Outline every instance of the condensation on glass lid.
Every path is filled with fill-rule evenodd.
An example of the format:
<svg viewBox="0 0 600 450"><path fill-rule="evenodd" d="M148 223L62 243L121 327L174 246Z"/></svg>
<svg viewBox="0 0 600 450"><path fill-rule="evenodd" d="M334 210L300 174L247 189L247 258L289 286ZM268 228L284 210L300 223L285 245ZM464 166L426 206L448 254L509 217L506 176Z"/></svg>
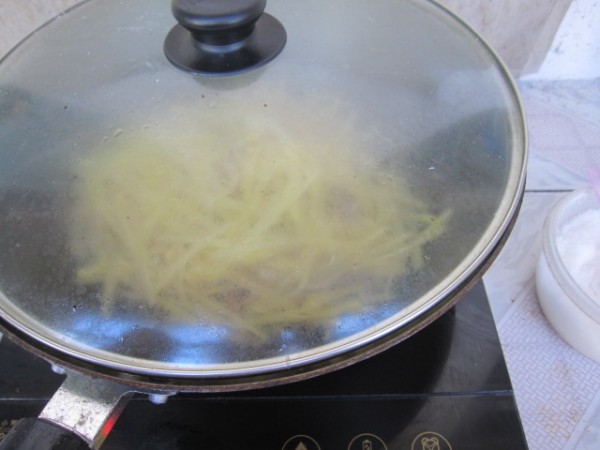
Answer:
<svg viewBox="0 0 600 450"><path fill-rule="evenodd" d="M116 303L141 304L160 309L176 320L190 322L205 320L260 337L266 337L271 329L299 323L318 323L390 300L403 276L420 269L424 262L423 248L443 233L451 211L430 208L406 187L401 173L384 163L376 132L351 115L341 102L324 102L315 98L293 98L282 93L279 101L266 103L258 92L242 101L223 95L220 105L230 113L213 115L209 107L185 122L166 120L160 129L140 126L136 132L123 132L82 156L73 166L71 247L78 261L77 283L98 286L106 315Z"/></svg>

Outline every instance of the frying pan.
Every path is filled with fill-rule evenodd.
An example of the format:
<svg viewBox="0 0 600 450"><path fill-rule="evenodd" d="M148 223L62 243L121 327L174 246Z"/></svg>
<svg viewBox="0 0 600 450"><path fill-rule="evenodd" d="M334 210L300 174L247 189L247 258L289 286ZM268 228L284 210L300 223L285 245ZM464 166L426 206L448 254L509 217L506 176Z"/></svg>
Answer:
<svg viewBox="0 0 600 450"><path fill-rule="evenodd" d="M292 382L332 371L371 356L418 332L455 304L492 261L510 232L523 194L527 143L523 114L516 89L502 63L481 38L450 12L432 1L356 0L305 1L271 0L265 13L265 1L173 1L171 15L162 0L88 0L53 20L12 50L0 63L0 325L2 332L68 375L39 418L22 420L3 441L0 448L99 448L131 392L147 392L156 403L177 392L232 391Z"/></svg>

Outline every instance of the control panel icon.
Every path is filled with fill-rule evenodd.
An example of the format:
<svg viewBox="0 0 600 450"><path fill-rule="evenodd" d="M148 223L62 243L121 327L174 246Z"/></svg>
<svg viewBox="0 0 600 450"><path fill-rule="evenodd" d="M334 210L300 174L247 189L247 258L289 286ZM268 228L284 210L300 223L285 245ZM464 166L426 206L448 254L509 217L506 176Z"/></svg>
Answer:
<svg viewBox="0 0 600 450"><path fill-rule="evenodd" d="M305 435L296 435L288 439L283 445L282 450L322 450L318 443L314 439L309 436Z"/></svg>
<svg viewBox="0 0 600 450"><path fill-rule="evenodd" d="M352 439L348 447L348 450L388 450L386 445L384 441L379 437L372 434L365 433L356 436Z"/></svg>
<svg viewBox="0 0 600 450"><path fill-rule="evenodd" d="M451 446L447 439L439 433L431 432L425 432L418 435L413 441L412 445L411 450L452 450Z"/></svg>

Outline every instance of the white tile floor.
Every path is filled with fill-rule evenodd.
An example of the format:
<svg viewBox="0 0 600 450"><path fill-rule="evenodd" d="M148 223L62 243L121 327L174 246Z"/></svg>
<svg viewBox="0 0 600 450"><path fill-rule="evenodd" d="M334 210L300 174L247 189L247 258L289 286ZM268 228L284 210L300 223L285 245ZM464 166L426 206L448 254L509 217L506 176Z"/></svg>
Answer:
<svg viewBox="0 0 600 450"><path fill-rule="evenodd" d="M520 85L529 125L531 151L526 192L521 212L514 230L501 254L484 278L514 387L518 405L528 442L532 450L572 449L589 450L600 448L600 365L578 353L564 342L549 325L539 307L534 283L535 269L541 246L540 230L551 206L568 191L587 183L585 176L588 169L593 166L600 167L600 102L597 96L598 80L582 82L527 82Z"/></svg>

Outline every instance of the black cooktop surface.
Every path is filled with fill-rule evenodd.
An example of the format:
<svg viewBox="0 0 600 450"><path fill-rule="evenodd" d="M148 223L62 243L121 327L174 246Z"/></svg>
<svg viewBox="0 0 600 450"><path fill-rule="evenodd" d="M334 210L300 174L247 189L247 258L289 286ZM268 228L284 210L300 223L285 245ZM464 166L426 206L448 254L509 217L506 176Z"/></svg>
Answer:
<svg viewBox="0 0 600 450"><path fill-rule="evenodd" d="M155 405L142 395L133 396L101 450L368 450L518 450L527 449L508 373L483 285L479 282L459 304L421 332L379 355L336 372L305 381L272 388L225 394L181 394L171 397L165 405ZM52 372L46 362L29 354L4 337L0 343L0 439L19 418L37 416L64 378Z"/></svg>

